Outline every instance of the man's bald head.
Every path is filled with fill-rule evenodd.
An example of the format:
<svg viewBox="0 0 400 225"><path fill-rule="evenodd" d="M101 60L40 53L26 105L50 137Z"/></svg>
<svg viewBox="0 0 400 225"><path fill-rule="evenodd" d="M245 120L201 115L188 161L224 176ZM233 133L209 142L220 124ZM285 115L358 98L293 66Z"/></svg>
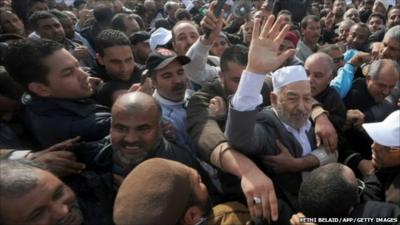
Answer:
<svg viewBox="0 0 400 225"><path fill-rule="evenodd" d="M156 150L162 140L161 129L160 131L161 113L160 106L151 96L141 92L130 92L122 95L117 99L112 108L111 135L111 140L113 151L113 156L114 162L122 168L124 174L128 174L134 167L145 160L148 156L150 154Z"/></svg>
<svg viewBox="0 0 400 225"><path fill-rule="evenodd" d="M123 113L138 113L138 112L142 113L151 112L156 109L158 117L161 118L161 108L158 102L151 96L145 93L141 92L137 91L139 92L132 92L124 94L119 97L118 98L113 105L112 110L112 116L113 114L122 112Z"/></svg>
<svg viewBox="0 0 400 225"><path fill-rule="evenodd" d="M323 65L327 70L327 72L331 73L334 71L335 67L335 65L332 58L327 54L323 52L318 52L311 55L306 59L305 63L313 61L317 61L323 63Z"/></svg>
<svg viewBox="0 0 400 225"><path fill-rule="evenodd" d="M310 82L312 95L313 97L317 97L321 93L328 87L332 77L335 67L335 65L331 57L325 53L321 52L313 54L307 58L304 66L306 70L308 78Z"/></svg>

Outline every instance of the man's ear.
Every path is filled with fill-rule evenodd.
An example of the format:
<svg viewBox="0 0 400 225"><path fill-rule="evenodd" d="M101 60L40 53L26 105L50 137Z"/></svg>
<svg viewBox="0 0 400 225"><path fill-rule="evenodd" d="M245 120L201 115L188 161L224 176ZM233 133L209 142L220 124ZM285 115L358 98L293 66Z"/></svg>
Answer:
<svg viewBox="0 0 400 225"><path fill-rule="evenodd" d="M300 33L303 38L304 34L305 29L304 28L300 28Z"/></svg>
<svg viewBox="0 0 400 225"><path fill-rule="evenodd" d="M277 104L278 98L277 94L272 91L270 93L270 101L272 106L278 105Z"/></svg>
<svg viewBox="0 0 400 225"><path fill-rule="evenodd" d="M104 61L102 56L98 53L96 53L96 58L99 63L100 64L104 66Z"/></svg>
<svg viewBox="0 0 400 225"><path fill-rule="evenodd" d="M224 81L224 77L225 77L222 71L219 71L219 77L221 81Z"/></svg>
<svg viewBox="0 0 400 225"><path fill-rule="evenodd" d="M37 95L38 96L43 97L47 97L51 96L51 92L50 88L46 85L42 83L34 82L32 82L28 84L28 90Z"/></svg>
<svg viewBox="0 0 400 225"><path fill-rule="evenodd" d="M174 40L173 39L171 43L172 43L173 50L176 52L177 52L176 48L176 44Z"/></svg>
<svg viewBox="0 0 400 225"><path fill-rule="evenodd" d="M181 219L181 221L180 221L182 225L194 225L199 222L203 212L202 211L198 206L192 206L188 208L184 215Z"/></svg>
<svg viewBox="0 0 400 225"><path fill-rule="evenodd" d="M154 89L157 89L158 85L156 77L156 74L153 74L156 72L152 72L152 74L149 74L151 80L151 84Z"/></svg>

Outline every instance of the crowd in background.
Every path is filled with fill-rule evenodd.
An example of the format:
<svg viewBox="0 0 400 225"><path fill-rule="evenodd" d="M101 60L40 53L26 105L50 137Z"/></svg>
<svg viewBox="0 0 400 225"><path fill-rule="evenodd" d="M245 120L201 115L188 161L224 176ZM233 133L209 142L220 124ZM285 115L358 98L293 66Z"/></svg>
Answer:
<svg viewBox="0 0 400 225"><path fill-rule="evenodd" d="M197 225L204 224L347 224L334 218L381 218L382 221L357 220L357 224L400 224L400 2L394 0L135 0L0 0L0 224L92 225L165 224Z"/></svg>

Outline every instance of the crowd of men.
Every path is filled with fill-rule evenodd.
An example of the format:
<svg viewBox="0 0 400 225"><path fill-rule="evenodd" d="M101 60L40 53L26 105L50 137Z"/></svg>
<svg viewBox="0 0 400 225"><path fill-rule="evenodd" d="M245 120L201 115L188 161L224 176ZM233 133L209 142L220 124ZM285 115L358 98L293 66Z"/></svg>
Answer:
<svg viewBox="0 0 400 225"><path fill-rule="evenodd" d="M359 224L400 224L400 1L390 0L226 0L220 11L217 6L219 1L191 0L2 0L0 8L0 224L87 225L135 225L276 224L285 225L342 223L328 218L381 218L377 220L357 220Z"/></svg>

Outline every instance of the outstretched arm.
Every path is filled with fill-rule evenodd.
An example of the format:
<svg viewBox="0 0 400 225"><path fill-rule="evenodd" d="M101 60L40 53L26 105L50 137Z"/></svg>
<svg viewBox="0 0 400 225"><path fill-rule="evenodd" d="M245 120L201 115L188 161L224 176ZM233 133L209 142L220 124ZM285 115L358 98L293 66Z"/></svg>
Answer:
<svg viewBox="0 0 400 225"><path fill-rule="evenodd" d="M280 66L287 58L294 54L294 51L287 51L278 56L277 52L280 45L288 30L288 25L283 30L279 30L283 21L282 16L274 23L274 16L270 16L261 30L260 19L256 19L253 28L252 40L250 46L248 58L248 65L242 75L238 89L232 100L230 110L230 115L234 110L237 115L241 113L253 115L246 121L234 119L235 116L229 116L227 123L226 133L230 141L238 144L238 141L234 139L234 133L250 136L257 136L252 134L256 133L255 118L256 110L256 106L262 102L262 98L260 92L265 78L265 74L274 70ZM221 164L225 171L229 171L242 178L242 188L245 192L249 207L252 214L261 215L267 218L277 219L277 203L275 194L272 183L269 178L264 175L257 178L256 174L260 174L260 170L249 159L233 149L225 152L222 156L222 161L220 157ZM252 199L258 196L261 200L261 204L255 204ZM265 190L261 192L253 185L260 186L265 186ZM246 116L241 117L246 119Z"/></svg>
<svg viewBox="0 0 400 225"><path fill-rule="evenodd" d="M260 93L266 74L273 71L283 64L286 59L294 54L295 50L289 50L278 56L278 48L288 30L288 26L286 26L280 31L279 29L283 21L280 17L274 24L274 17L269 17L261 30L260 20L255 21L252 35L252 39L249 51L247 68L242 74L238 89L232 99L230 107L226 130L226 134L232 145L239 150L249 154L260 153L262 146L262 142L258 133L263 129L258 129L255 123L257 111L256 106L262 103L262 97Z"/></svg>
<svg viewBox="0 0 400 225"><path fill-rule="evenodd" d="M204 85L208 81L218 76L219 72L219 68L215 66L208 65L207 61L209 54L209 50L211 49L214 42L218 37L222 29L223 23L223 11L218 18L212 12L215 6L215 1L210 6L206 13L201 22L201 26L203 30L207 29L211 31L208 35L204 35L199 38L191 47L185 55L192 59L190 63L184 66L185 71L190 80L200 85Z"/></svg>

